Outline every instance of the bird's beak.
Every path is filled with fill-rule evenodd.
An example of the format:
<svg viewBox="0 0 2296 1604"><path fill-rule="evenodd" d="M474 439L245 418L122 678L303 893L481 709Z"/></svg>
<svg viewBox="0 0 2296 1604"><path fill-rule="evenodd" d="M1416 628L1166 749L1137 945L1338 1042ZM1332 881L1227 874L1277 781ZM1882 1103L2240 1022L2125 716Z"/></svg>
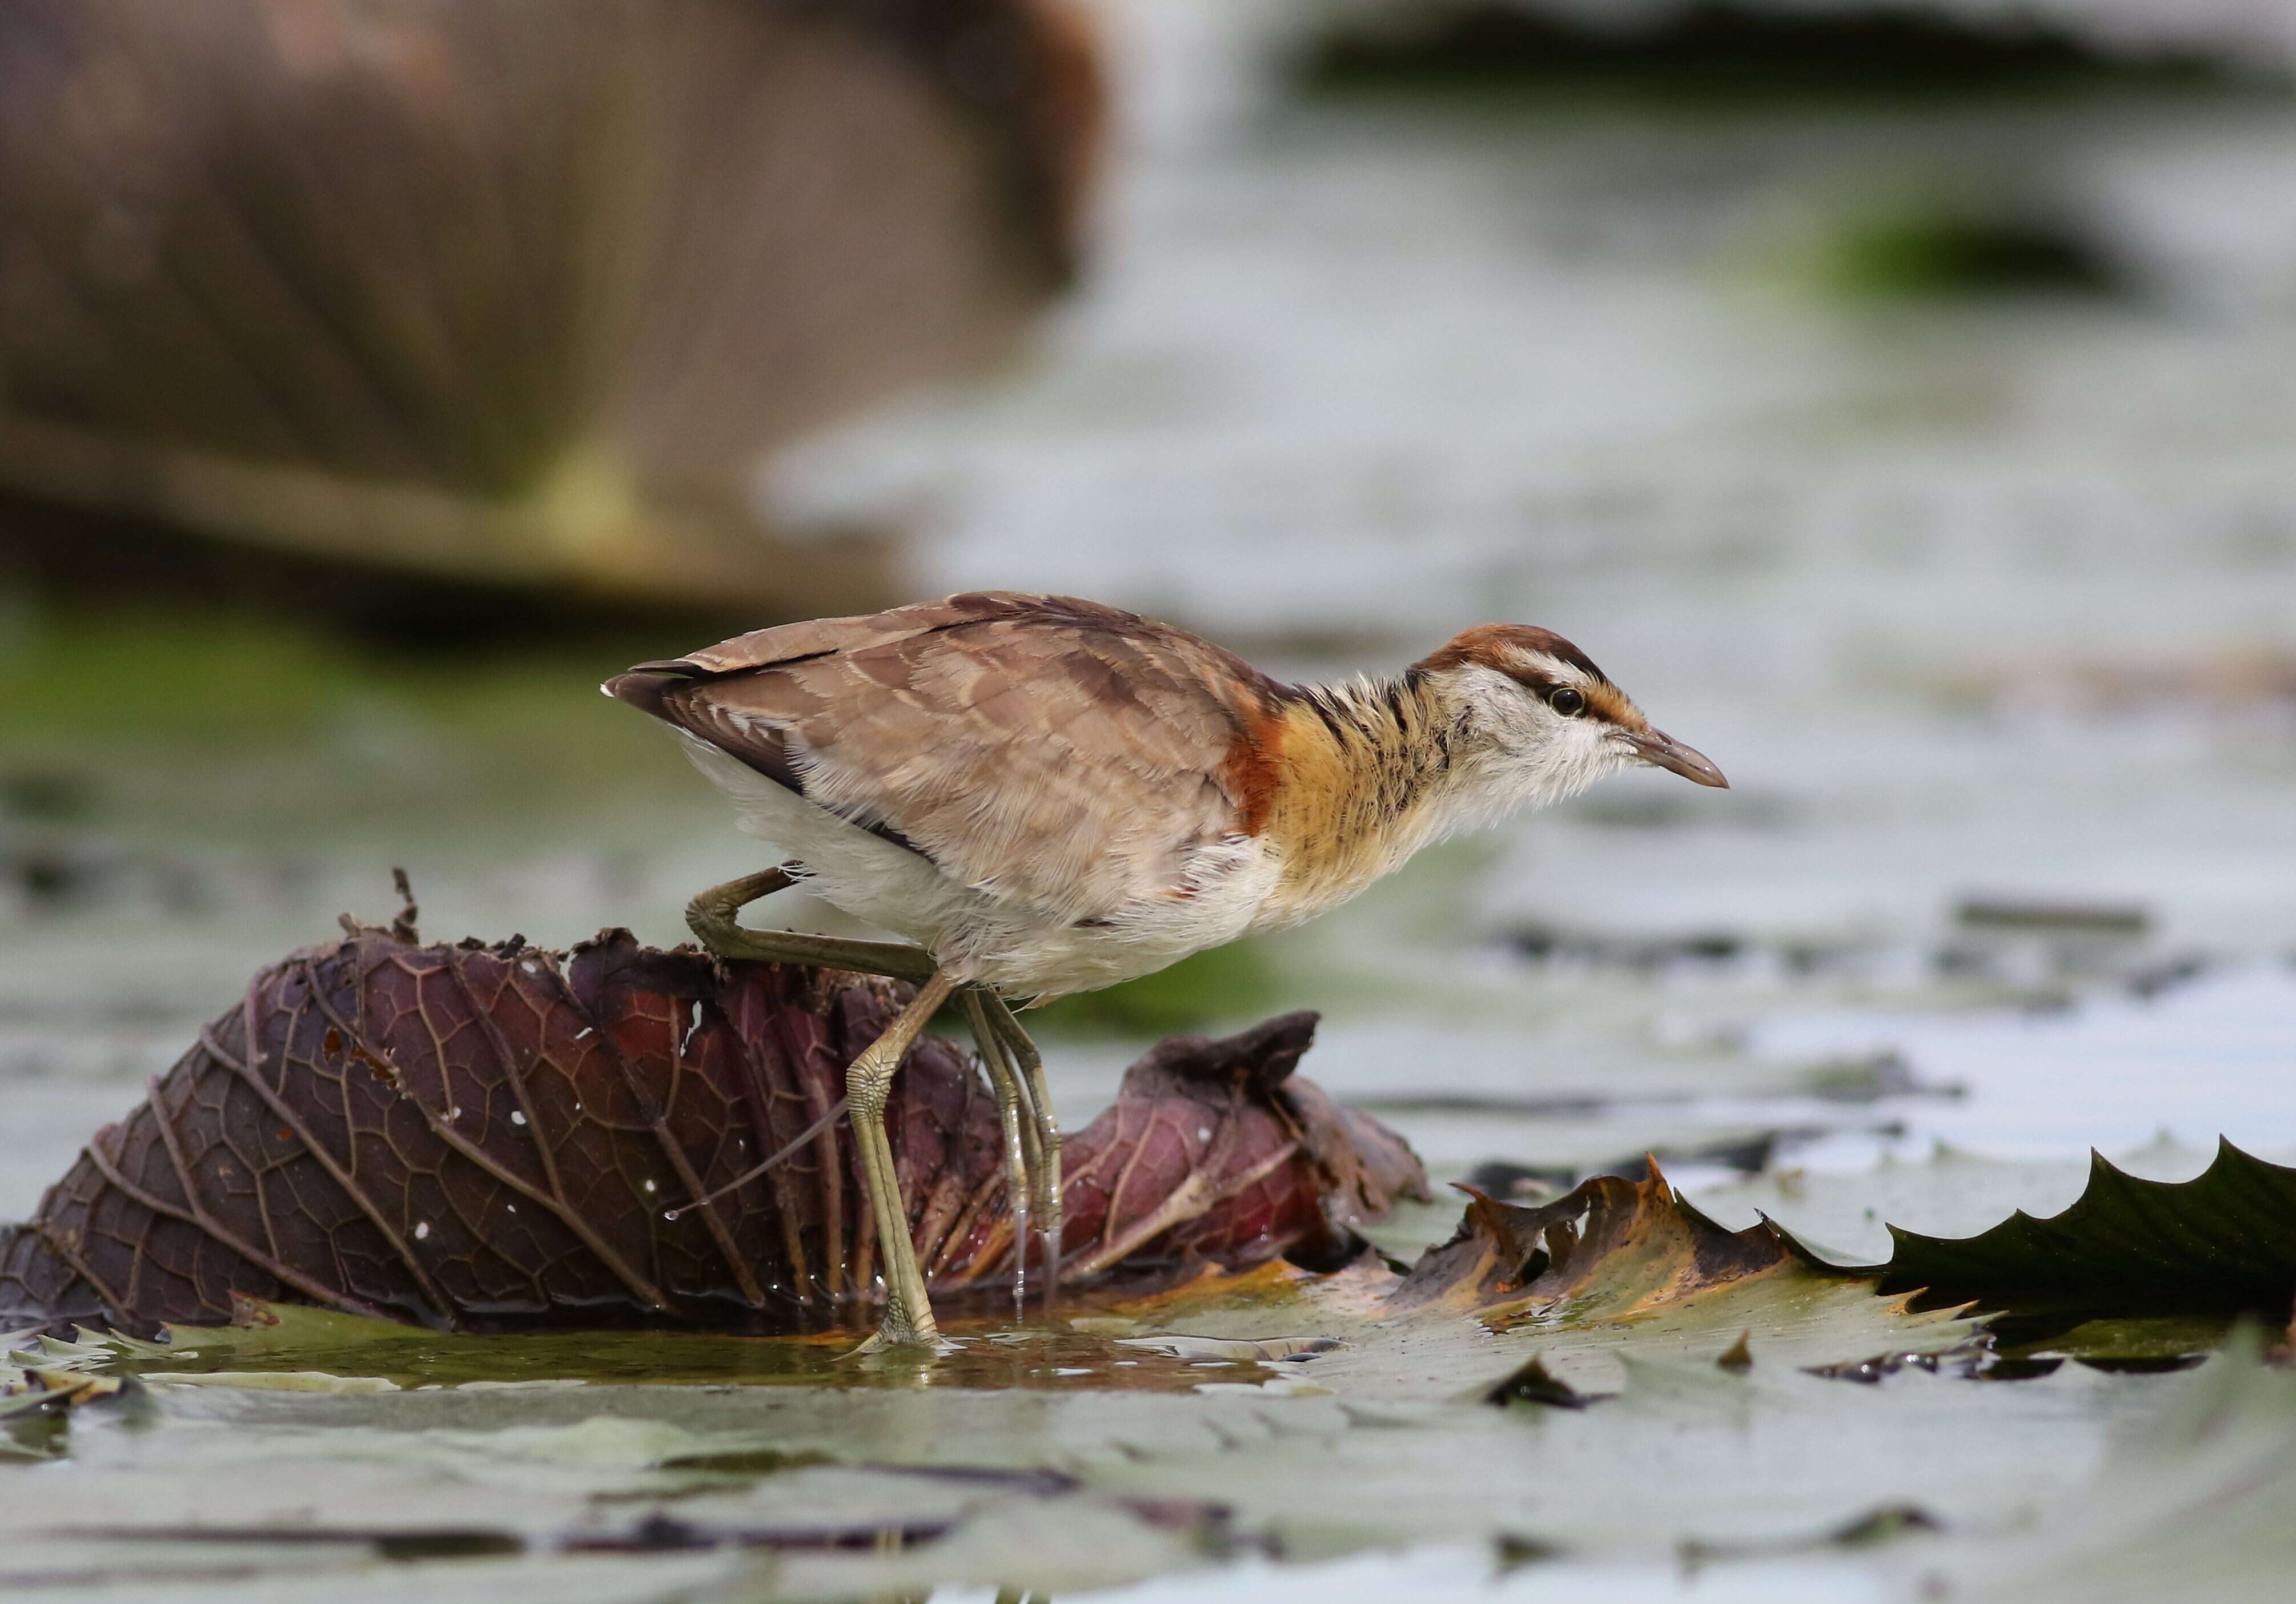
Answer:
<svg viewBox="0 0 2296 1604"><path fill-rule="evenodd" d="M1729 782L1718 766L1703 755L1655 729L1643 732L1620 732L1620 738L1635 752L1641 762L1671 771L1702 786L1727 789Z"/></svg>

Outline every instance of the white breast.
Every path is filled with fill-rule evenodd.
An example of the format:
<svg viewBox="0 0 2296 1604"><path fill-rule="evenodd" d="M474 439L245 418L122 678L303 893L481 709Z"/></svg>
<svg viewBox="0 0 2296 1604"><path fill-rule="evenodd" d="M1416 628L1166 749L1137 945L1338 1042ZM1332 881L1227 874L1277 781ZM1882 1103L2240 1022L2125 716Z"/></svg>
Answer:
<svg viewBox="0 0 2296 1604"><path fill-rule="evenodd" d="M920 943L960 983L988 985L1009 995L1049 997L1095 989L1161 970L1179 959L1244 935L1278 881L1281 863L1263 842L1239 835L1202 847L1187 865L1179 892L1139 899L1104 919L1072 924L1026 905L995 899L944 875L929 859L840 818L697 737L683 736L691 759L742 809L740 828L806 865L808 890L857 918Z"/></svg>
<svg viewBox="0 0 2296 1604"><path fill-rule="evenodd" d="M860 919L931 947L939 931L983 898L940 874L929 860L832 814L710 744L682 731L680 736L695 765L734 801L742 813L739 828L803 863L814 877L807 888Z"/></svg>

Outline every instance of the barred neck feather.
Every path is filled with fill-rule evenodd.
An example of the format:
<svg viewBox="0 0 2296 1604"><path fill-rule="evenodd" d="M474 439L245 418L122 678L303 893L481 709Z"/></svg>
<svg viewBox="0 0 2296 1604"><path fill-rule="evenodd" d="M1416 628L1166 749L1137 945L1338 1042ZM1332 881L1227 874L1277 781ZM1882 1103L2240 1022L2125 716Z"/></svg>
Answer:
<svg viewBox="0 0 2296 1604"><path fill-rule="evenodd" d="M1604 724L1556 718L1505 676L1484 666L1465 662L1431 669L1422 664L1393 678L1297 690L1287 698L1262 741L1274 781L1266 802L1264 837L1283 854L1283 872L1259 928L1293 923L1344 901L1437 839L1492 822L1510 813L1572 796L1625 765L1625 753L1604 739Z"/></svg>
<svg viewBox="0 0 2296 1604"><path fill-rule="evenodd" d="M1409 672L1395 678L1300 689L1283 708L1270 741L1275 773L1263 835L1283 854L1283 873L1268 911L1271 923L1292 923L1348 897L1453 827L1450 805L1460 787L1464 729L1457 713L1425 676Z"/></svg>

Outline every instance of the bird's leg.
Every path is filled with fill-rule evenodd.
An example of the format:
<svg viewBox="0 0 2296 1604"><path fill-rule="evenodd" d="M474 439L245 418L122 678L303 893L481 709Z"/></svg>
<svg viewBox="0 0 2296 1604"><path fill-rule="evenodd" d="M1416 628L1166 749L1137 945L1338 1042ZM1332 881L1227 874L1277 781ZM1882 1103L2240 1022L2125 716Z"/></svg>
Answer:
<svg viewBox="0 0 2296 1604"><path fill-rule="evenodd" d="M938 968L931 955L922 948L901 943L873 942L788 931L757 931L740 925L734 916L744 904L793 885L794 878L783 868L773 868L720 885L693 897L685 912L688 926L707 950L723 959L777 962L875 974L922 983L932 978Z"/></svg>
<svg viewBox="0 0 2296 1604"><path fill-rule="evenodd" d="M904 944L866 942L794 932L761 932L742 927L734 917L743 905L795 883L788 871L775 867L711 888L691 899L686 921L706 949L722 958L784 962L882 975L919 984L912 1002L847 1070L847 1109L878 1236L888 1300L879 1330L863 1351L900 1345L933 1346L939 1338L922 1274L917 1264L884 1120L891 1078L902 1058L954 987L927 952Z"/></svg>
<svg viewBox="0 0 2296 1604"><path fill-rule="evenodd" d="M1002 998L988 993L986 1004L990 1022L1020 1066L1034 1109L1037 1139L1030 1163L1036 1192L1035 1206L1046 1246L1045 1304L1049 1313L1056 1297L1063 1248L1064 1180L1062 1159L1062 1137L1049 1095L1041 1055L1028 1033Z"/></svg>
<svg viewBox="0 0 2296 1604"><path fill-rule="evenodd" d="M964 1000L968 1019L996 1099L1003 1134L1008 1208L1012 1221L1014 1252L1014 1309L1016 1320L1025 1316L1025 1265L1030 1223L1030 1164L1024 1140L1024 1124L1033 1129L1033 1110L1026 1108L1027 1090L988 1011L1000 1005L977 987L967 990Z"/></svg>
<svg viewBox="0 0 2296 1604"><path fill-rule="evenodd" d="M1023 1208L1035 1212L1039 1232L1056 1231L1060 1222L1060 1199L1056 1183L1048 1201L1046 1191L1047 1148L1045 1140L1046 1112L1039 1109L1043 1102L1041 1074L1032 1085L1013 1047L1010 1013L992 992L982 1003L993 1033L1000 1061L1011 1076L1016 1099L1020 1141L1024 1156L1028 1189ZM1025 1270L1026 1237L1015 1237L1016 1267ZM1050 1148L1050 1163L1058 1164L1058 1148ZM1046 1236L1048 1256L1053 1238Z"/></svg>
<svg viewBox="0 0 2296 1604"><path fill-rule="evenodd" d="M875 1223L886 1289L886 1304L880 1329L860 1352L894 1346L935 1346L939 1336L922 1272L918 1265L884 1119L891 1080L902 1057L952 991L953 982L938 971L922 983L903 1011L852 1063L846 1073L849 1111Z"/></svg>

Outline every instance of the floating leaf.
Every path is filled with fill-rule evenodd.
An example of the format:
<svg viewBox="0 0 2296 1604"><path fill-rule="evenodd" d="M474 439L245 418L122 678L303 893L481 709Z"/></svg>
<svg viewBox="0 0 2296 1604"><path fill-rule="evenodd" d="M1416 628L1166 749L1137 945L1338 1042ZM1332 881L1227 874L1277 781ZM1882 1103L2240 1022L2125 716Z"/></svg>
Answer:
<svg viewBox="0 0 2296 1604"><path fill-rule="evenodd" d="M1924 1291L1933 1299L2019 1309L2052 1306L2147 1315L2258 1312L2284 1321L2296 1297L2296 1168L2267 1163L2223 1141L2207 1171L2187 1182L2169 1183L2135 1177L2093 1153L2087 1187L2061 1215L2038 1218L2022 1211L1977 1236L1949 1240L1890 1227L1894 1252L1885 1264L1842 1268L1849 1273L1874 1276L1883 1291Z"/></svg>
<svg viewBox="0 0 2296 1604"><path fill-rule="evenodd" d="M2284 1599L2296 1571L2296 1526L2287 1517L2296 1490L2296 1375L2260 1363L2261 1335L2250 1327L2197 1374L2177 1379L2166 1408L2122 1426L2092 1484L2026 1529L1989 1541L1964 1541L1921 1558L1923 1596L2050 1604L2177 1599L2259 1600Z"/></svg>
<svg viewBox="0 0 2296 1604"><path fill-rule="evenodd" d="M786 1332L867 1322L877 1248L839 1104L845 1067L890 1021L909 993L895 982L647 949L618 930L562 955L521 945L422 946L404 922L301 953L263 972L127 1120L100 1132L31 1221L0 1240L0 1319L119 1326L222 1325L250 1298L455 1330L509 1331L637 1324L725 1331ZM1116 1105L1070 1142L1066 1198L1074 1274L1164 1278L1256 1264L1284 1251L1343 1255L1348 1224L1422 1183L1401 1142L1288 1076L1313 1035L1314 1017L1295 1014L1228 1040L1168 1042L1132 1069ZM896 1076L888 1119L918 1253L944 1294L1010 1286L1013 1255L996 1109L973 1062L949 1041L923 1039ZM786 1160L743 1181L768 1154Z"/></svg>

